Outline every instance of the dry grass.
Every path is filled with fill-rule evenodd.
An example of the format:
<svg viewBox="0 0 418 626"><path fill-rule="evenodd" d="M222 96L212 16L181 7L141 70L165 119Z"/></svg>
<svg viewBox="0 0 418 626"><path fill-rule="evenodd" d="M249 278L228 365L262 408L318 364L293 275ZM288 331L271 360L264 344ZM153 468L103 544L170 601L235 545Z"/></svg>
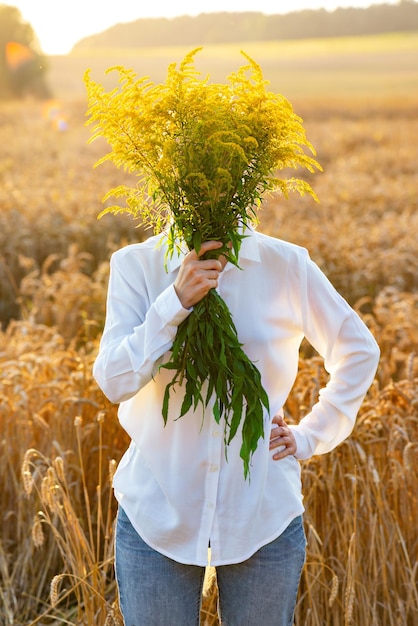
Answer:
<svg viewBox="0 0 418 626"><path fill-rule="evenodd" d="M111 474L128 441L117 422L115 407L106 402L92 379L91 369L103 320L109 254L114 248L144 236L128 218L96 220L102 194L124 176L105 167L95 173L91 167L102 148L87 148L83 103L64 103L70 129L60 134L43 120L35 102L0 109L0 139L5 152L0 167L0 278L2 331L0 335L0 395L2 512L0 546L0 624L107 625L119 623L112 566L112 543L115 506L110 487ZM417 564L418 358L418 296L416 147L418 139L417 103L368 105L316 101L296 103L326 171L312 181L322 201L319 205L294 197L288 202L268 201L262 215L262 230L308 247L313 257L369 325L383 350L377 377L363 405L353 436L330 454L303 463L308 554L295 615L298 626L413 626L418 620ZM306 344L302 347L299 376L286 408L289 421L298 421L315 400L325 376L321 360ZM216 580L209 579L202 609L202 624L216 626Z"/></svg>

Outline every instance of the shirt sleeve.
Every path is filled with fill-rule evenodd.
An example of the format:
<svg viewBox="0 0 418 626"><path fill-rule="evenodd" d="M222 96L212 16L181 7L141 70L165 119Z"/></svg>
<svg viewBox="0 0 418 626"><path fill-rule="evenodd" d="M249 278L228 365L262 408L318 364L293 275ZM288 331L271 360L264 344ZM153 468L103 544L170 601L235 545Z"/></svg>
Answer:
<svg viewBox="0 0 418 626"><path fill-rule="evenodd" d="M369 330L356 313L335 289L317 266L309 258L302 271L301 290L302 316L305 337L324 359L324 367L330 376L327 385L320 390L318 401L298 425L291 426L297 445L296 458L305 460L316 454L322 454L330 451L349 436L353 428L358 411L376 373L380 352L377 344Z"/></svg>
<svg viewBox="0 0 418 626"><path fill-rule="evenodd" d="M150 303L144 277L127 264L122 262L116 252L111 258L106 311L106 320L98 354L93 367L93 374L96 381L110 401L117 403L127 400L136 394L143 386L149 382L158 369L158 361L172 345L179 324L190 314L190 310L183 308L171 283Z"/></svg>

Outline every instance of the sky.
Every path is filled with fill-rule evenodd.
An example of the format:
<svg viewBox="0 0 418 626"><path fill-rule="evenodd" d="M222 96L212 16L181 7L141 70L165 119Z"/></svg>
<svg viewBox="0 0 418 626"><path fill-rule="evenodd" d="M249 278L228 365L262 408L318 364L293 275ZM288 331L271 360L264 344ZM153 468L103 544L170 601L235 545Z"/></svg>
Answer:
<svg viewBox="0 0 418 626"><path fill-rule="evenodd" d="M73 0L65 2L58 0L5 0L1 3L19 8L24 20L30 23L39 39L43 52L48 55L67 54L75 44L84 37L104 31L117 23L129 22L145 17L174 17L184 15L196 15L203 13L228 11L233 12L258 11L267 14L280 14L297 10L322 8L331 11L338 7L366 7L372 4L389 3L396 3L396 0L237 0L163 0L140 0L139 2L130 0Z"/></svg>

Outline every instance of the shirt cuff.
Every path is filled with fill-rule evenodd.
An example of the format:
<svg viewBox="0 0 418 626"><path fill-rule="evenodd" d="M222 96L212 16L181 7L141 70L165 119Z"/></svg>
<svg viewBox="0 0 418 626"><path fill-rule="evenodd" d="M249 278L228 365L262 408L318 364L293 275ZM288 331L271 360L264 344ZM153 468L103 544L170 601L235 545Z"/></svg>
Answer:
<svg viewBox="0 0 418 626"><path fill-rule="evenodd" d="M296 449L295 458L299 460L306 460L312 457L312 453L307 438L303 436L299 429L298 425L288 425L292 432L295 438L296 442Z"/></svg>
<svg viewBox="0 0 418 626"><path fill-rule="evenodd" d="M178 326L185 319L190 315L192 309L185 309L182 305L178 297L173 284L172 284L159 295L156 299L154 305L157 313L164 325Z"/></svg>

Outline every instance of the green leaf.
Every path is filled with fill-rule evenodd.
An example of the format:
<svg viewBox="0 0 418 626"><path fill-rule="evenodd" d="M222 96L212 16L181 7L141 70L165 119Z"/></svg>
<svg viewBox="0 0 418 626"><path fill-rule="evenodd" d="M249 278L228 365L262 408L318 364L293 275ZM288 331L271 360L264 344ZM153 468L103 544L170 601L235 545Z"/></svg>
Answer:
<svg viewBox="0 0 418 626"><path fill-rule="evenodd" d="M228 440L228 445L236 434L239 425L241 421L243 407L242 394L242 389L237 385L236 385L233 392L231 404L232 408L233 414L230 426Z"/></svg>
<svg viewBox="0 0 418 626"><path fill-rule="evenodd" d="M170 385L167 385L164 394L162 408L162 414L164 422L165 426L166 425L168 417L169 400L170 390Z"/></svg>
<svg viewBox="0 0 418 626"><path fill-rule="evenodd" d="M196 251L197 255L199 253L201 246L202 243L201 232L200 230L193 232L193 247Z"/></svg>

